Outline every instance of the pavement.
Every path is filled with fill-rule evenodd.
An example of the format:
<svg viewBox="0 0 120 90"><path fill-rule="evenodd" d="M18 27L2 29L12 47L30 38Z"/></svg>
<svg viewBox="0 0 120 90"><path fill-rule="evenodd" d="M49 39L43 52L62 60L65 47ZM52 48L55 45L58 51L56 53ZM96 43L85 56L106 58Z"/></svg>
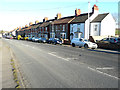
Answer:
<svg viewBox="0 0 120 90"><path fill-rule="evenodd" d="M89 49L77 48L58 45L45 44L32 42L27 41L15 40L4 39L3 41L11 48L16 57L16 59L18 62L22 75L27 82L28 83L25 83L30 85L30 88L118 88L118 79L119 81L118 74L118 55L116 54L106 53L94 51L90 51Z"/></svg>
<svg viewBox="0 0 120 90"><path fill-rule="evenodd" d="M13 57L11 55L10 48L6 43L2 42L2 39L0 39L0 88L5 88L3 89L8 88L15 88L17 84L16 83L14 79L13 72L12 73L11 59L13 59Z"/></svg>
<svg viewBox="0 0 120 90"><path fill-rule="evenodd" d="M2 43L0 38L0 90L2 89Z"/></svg>
<svg viewBox="0 0 120 90"><path fill-rule="evenodd" d="M91 51L101 52L114 54L120 54L120 51L115 50L111 50L107 49L98 48L96 49L87 49ZM63 44L62 46L67 47L73 47L71 45L67 45ZM78 48L80 47L75 47Z"/></svg>

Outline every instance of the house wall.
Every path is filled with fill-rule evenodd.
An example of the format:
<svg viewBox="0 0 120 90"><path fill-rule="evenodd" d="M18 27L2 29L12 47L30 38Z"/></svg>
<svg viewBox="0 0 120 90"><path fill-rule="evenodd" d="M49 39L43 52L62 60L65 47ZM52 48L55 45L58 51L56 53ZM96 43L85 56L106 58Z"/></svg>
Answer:
<svg viewBox="0 0 120 90"><path fill-rule="evenodd" d="M115 36L115 21L112 16L113 15L109 14L102 20L101 25L101 35L110 35Z"/></svg>
<svg viewBox="0 0 120 90"><path fill-rule="evenodd" d="M88 19L85 21L85 36L84 36L85 39L89 39L90 33L91 33L90 28L91 28L90 23L89 23L89 27L88 27ZM98 10L93 13L89 18L89 22L91 22L92 20L95 19L96 16L99 14L98 12L99 12ZM88 28L89 28L89 29Z"/></svg>
<svg viewBox="0 0 120 90"><path fill-rule="evenodd" d="M101 29L101 25L98 21L97 23L91 23L90 30L90 36L100 36ZM94 26L96 25L97 27ZM96 30L94 29L96 28Z"/></svg>
<svg viewBox="0 0 120 90"><path fill-rule="evenodd" d="M70 24L70 34L73 33L73 38L76 38L75 32L77 32L78 28L80 28L80 32L82 32L82 34L81 38L84 38L84 28L85 30L84 25L86 24L82 23L78 23L74 24ZM71 35L70 37L70 41L72 39Z"/></svg>
<svg viewBox="0 0 120 90"><path fill-rule="evenodd" d="M16 36L16 31L15 29L12 33L13 36Z"/></svg>
<svg viewBox="0 0 120 90"><path fill-rule="evenodd" d="M54 37L53 38L55 37L56 38L69 39L69 24L53 24L55 25L51 25L50 28L50 38ZM51 35L54 34L53 36ZM64 38L64 36L65 36L65 37Z"/></svg>

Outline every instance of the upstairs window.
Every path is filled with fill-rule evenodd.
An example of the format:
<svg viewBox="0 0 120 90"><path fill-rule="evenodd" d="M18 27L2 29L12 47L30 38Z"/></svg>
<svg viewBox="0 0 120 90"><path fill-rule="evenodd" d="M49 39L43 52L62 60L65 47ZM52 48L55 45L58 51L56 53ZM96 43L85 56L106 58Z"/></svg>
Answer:
<svg viewBox="0 0 120 90"><path fill-rule="evenodd" d="M97 30L98 25L94 25L94 31L98 31Z"/></svg>
<svg viewBox="0 0 120 90"><path fill-rule="evenodd" d="M63 25L63 31L65 31L65 25Z"/></svg>

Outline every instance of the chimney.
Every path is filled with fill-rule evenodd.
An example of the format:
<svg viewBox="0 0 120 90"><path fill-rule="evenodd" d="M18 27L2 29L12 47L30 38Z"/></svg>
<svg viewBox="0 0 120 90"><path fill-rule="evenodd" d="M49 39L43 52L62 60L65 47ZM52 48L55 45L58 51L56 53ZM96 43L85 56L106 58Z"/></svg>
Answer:
<svg viewBox="0 0 120 90"><path fill-rule="evenodd" d="M29 25L30 26L34 23L30 22Z"/></svg>
<svg viewBox="0 0 120 90"><path fill-rule="evenodd" d="M27 23L25 26L26 27L28 27Z"/></svg>
<svg viewBox="0 0 120 90"><path fill-rule="evenodd" d="M48 17L45 17L43 20L43 22L46 22L48 19Z"/></svg>
<svg viewBox="0 0 120 90"><path fill-rule="evenodd" d="M20 30L21 29L20 25L18 29Z"/></svg>
<svg viewBox="0 0 120 90"><path fill-rule="evenodd" d="M94 13L98 12L99 9L97 5L96 7L95 3L92 9L93 14Z"/></svg>
<svg viewBox="0 0 120 90"><path fill-rule="evenodd" d="M75 16L77 16L81 14L81 10L76 8L75 12Z"/></svg>
<svg viewBox="0 0 120 90"><path fill-rule="evenodd" d="M35 24L38 24L40 22L37 20L36 19Z"/></svg>
<svg viewBox="0 0 120 90"><path fill-rule="evenodd" d="M57 16L56 18L59 19L61 18L61 13L57 13L56 17Z"/></svg>

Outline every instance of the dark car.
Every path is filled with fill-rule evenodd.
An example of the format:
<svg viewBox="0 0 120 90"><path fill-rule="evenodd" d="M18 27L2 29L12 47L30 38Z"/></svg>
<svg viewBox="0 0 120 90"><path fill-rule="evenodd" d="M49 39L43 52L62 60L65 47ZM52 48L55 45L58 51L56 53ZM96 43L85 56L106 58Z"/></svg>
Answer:
<svg viewBox="0 0 120 90"><path fill-rule="evenodd" d="M114 37L110 37L112 38L105 38L97 42L102 43L120 43L120 38Z"/></svg>
<svg viewBox="0 0 120 90"><path fill-rule="evenodd" d="M48 40L45 38L39 38L38 42L44 43L48 43Z"/></svg>
<svg viewBox="0 0 120 90"><path fill-rule="evenodd" d="M60 44L61 46L62 42L59 38L49 38L48 43L49 43L52 44L50 43L57 45L55 44Z"/></svg>

